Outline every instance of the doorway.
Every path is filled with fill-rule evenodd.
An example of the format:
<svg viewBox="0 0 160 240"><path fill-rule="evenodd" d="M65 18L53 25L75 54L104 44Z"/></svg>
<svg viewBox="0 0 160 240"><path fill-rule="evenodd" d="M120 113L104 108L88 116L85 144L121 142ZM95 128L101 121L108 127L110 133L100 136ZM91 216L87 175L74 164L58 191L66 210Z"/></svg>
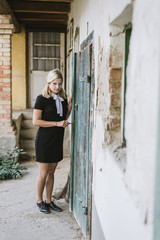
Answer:
<svg viewBox="0 0 160 240"><path fill-rule="evenodd" d="M42 91L46 84L46 80L48 72L55 68L59 68L62 72L64 76L65 70L65 65L64 67L65 59L65 34L63 33L47 32L29 32L29 83L28 102L28 106L32 108L34 107L34 104L37 96L41 94Z"/></svg>
<svg viewBox="0 0 160 240"><path fill-rule="evenodd" d="M80 226L85 237L90 233L90 227L91 205L91 180L92 176L91 157L91 140L92 132L91 134L92 124L92 101L94 81L93 60L93 44L90 36L85 42L85 44L82 44L81 51L78 53L74 53L73 60L73 81L72 85L73 93L73 104L74 108L72 114L72 142L71 165L71 198L70 205L74 215L77 221Z"/></svg>

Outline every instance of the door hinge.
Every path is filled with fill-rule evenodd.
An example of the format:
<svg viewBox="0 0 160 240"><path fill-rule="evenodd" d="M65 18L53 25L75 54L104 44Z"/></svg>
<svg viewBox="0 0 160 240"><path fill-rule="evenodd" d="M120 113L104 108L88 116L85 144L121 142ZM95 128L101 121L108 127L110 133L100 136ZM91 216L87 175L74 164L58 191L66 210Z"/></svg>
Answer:
<svg viewBox="0 0 160 240"><path fill-rule="evenodd" d="M75 104L74 106L74 110L77 111L78 111L78 104Z"/></svg>
<svg viewBox="0 0 160 240"><path fill-rule="evenodd" d="M81 207L84 209L83 213L84 215L88 215L88 207L84 206Z"/></svg>
<svg viewBox="0 0 160 240"><path fill-rule="evenodd" d="M83 77L80 78L80 82L84 82L89 83L91 82L91 78L88 74L87 76Z"/></svg>

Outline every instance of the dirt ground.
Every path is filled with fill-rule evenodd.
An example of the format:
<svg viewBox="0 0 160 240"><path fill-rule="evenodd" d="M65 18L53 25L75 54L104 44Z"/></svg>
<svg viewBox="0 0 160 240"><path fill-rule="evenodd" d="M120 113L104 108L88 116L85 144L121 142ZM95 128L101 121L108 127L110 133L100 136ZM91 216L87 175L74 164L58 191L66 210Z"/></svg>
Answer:
<svg viewBox="0 0 160 240"><path fill-rule="evenodd" d="M65 240L69 240L73 239L78 240L84 240L81 231L72 214L69 210L68 203L63 199L56 201L57 205L63 208L63 212L57 212L53 211L49 214L45 214L41 213L36 205L36 181L38 173L38 167L35 161L29 161L22 164L27 167L27 170L22 172L23 176L16 180L10 180L0 181L0 240ZM56 171L54 193L59 192L60 189L62 189L66 182L69 170L69 159L66 158L62 161L59 164Z"/></svg>

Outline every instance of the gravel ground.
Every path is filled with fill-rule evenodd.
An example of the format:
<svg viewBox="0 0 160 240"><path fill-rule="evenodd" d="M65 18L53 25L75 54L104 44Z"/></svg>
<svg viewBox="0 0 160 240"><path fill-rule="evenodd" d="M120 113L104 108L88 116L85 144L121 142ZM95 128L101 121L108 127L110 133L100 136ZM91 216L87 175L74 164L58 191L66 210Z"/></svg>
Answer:
<svg viewBox="0 0 160 240"><path fill-rule="evenodd" d="M49 214L45 214L41 213L36 205L36 181L38 173L38 167L35 161L22 163L27 167L27 171L23 171L23 177L16 180L10 180L0 181L0 240L67 240L84 240L81 231L72 214L69 210L68 202L67 204L64 199L56 201L59 206L63 208L63 212L57 212L53 211ZM69 159L66 158L62 161L59 164L56 171L54 193L55 193L62 189L66 182L69 170Z"/></svg>

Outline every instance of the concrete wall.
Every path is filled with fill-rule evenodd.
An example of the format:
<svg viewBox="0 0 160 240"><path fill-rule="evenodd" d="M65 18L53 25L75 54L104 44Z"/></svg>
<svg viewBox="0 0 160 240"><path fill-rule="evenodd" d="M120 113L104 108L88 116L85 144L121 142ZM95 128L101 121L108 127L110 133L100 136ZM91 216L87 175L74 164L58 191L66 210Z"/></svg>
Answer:
<svg viewBox="0 0 160 240"><path fill-rule="evenodd" d="M25 109L26 107L26 35L25 31L24 26L21 26L21 33L17 34L13 34L12 39L12 108L15 109Z"/></svg>
<svg viewBox="0 0 160 240"><path fill-rule="evenodd" d="M155 161L157 133L158 91L158 84L159 78L158 74L159 54L160 18L158 12L160 8L159 0L155 0L154 3L149 0L137 0L133 9L133 27L131 39L129 59L127 73L126 119L125 123L126 133L127 147L122 147L122 113L123 109L124 61L124 25L131 21L131 11L132 7L129 0L118 1L114 0L101 1L90 0L86 1L82 0L77 0L72 3L72 9L70 17L74 19L74 33L77 26L80 26L80 43L87 38L90 32L94 31L95 76L94 112L92 117L93 125L92 148L93 179L92 190L92 239L97 240L97 236L101 236L101 239L114 240L120 239L127 240L151 240L153 235L153 213L154 191ZM114 99L114 115L111 110L113 93L116 93L119 110ZM110 84L112 78L115 83L119 78L120 88L117 89ZM121 72L114 71L118 68ZM115 110L120 111L115 114ZM111 122L112 119L116 120Z"/></svg>

